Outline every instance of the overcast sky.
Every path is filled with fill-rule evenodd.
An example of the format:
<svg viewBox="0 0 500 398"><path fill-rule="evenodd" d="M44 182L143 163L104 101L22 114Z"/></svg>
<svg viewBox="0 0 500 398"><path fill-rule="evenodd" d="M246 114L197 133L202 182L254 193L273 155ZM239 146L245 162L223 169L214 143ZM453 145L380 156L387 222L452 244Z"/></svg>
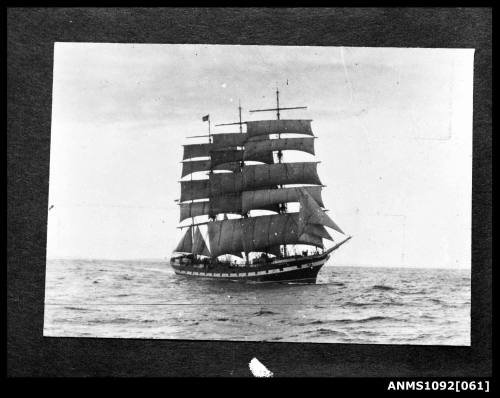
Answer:
<svg viewBox="0 0 500 398"><path fill-rule="evenodd" d="M209 113L214 124L237 121L239 98L245 120L258 120L248 109L272 107L275 103L275 88L279 86L281 106L308 106L308 110L284 112L282 118L312 118L320 178L325 186L323 199L331 217L353 239L334 254L332 264L428 267L470 267L473 49L435 49L246 46L55 43L49 204L47 256L53 258L67 257L124 259L169 257L179 238L177 198L180 194L182 144L200 142L185 137L206 133L207 125L200 118ZM314 160L314 156L287 151L285 161ZM236 127L215 128L214 133L237 131Z"/></svg>

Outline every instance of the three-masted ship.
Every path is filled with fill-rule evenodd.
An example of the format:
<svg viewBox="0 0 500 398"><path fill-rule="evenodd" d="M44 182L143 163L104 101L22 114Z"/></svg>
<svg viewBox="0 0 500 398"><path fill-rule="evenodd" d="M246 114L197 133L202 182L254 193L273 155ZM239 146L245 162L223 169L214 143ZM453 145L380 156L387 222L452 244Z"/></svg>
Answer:
<svg viewBox="0 0 500 398"><path fill-rule="evenodd" d="M292 282L315 283L319 271L329 258L332 252L349 240L349 235L339 242L335 242L325 226L345 236L339 226L326 214L321 194L323 186L317 172L317 162L283 162L283 151L292 150L305 152L314 155L314 137L311 127L311 120L280 119L280 111L307 107L280 108L278 89L276 94L277 108L254 110L249 112L276 112L276 119L270 120L242 121L240 105L238 122L217 125L239 125L239 132L210 134L210 115L202 117L208 124L208 135L194 137L208 137L208 142L184 145L182 168L182 178L190 176L188 180L181 180L180 213L180 223L191 222L183 227L185 231L171 258L171 264L176 274L220 280L267 282ZM192 180L193 173L207 172L208 178ZM299 211L290 212L288 203L299 203ZM324 245L325 240L333 241L333 245L329 249ZM208 244L200 229L206 229ZM194 222L203 215L206 220Z"/></svg>

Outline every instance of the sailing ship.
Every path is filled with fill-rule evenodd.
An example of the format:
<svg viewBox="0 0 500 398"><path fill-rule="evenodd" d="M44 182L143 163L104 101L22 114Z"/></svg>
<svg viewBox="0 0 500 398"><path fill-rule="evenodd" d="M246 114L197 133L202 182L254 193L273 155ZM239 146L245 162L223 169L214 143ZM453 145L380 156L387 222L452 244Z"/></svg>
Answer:
<svg viewBox="0 0 500 398"><path fill-rule="evenodd" d="M308 107L279 107L279 90L276 90L276 108L251 110L250 112L276 112L276 119L268 120L242 121L240 103L238 122L219 124L215 126L239 125L239 132L212 134L209 114L201 119L208 122L208 135L194 136L188 138L208 137L208 142L184 145L181 179L190 175L190 179L181 180L180 211L180 223L190 220L189 224L181 226L185 231L171 258L170 262L176 274L212 279L251 282L288 282L315 283L318 273L334 251L350 239L326 213L321 194L323 186L317 172L317 162L283 162L283 151L294 150L314 154L315 137L311 128L311 119L280 119L280 113L285 110L304 109ZM336 243L326 228L330 228L346 238ZM193 173L206 172L209 178L193 180ZM290 212L288 203L299 203L299 211ZM208 244L200 229L205 229L208 236ZM194 220L201 216L207 219L201 223ZM324 241L332 241L334 245L328 248Z"/></svg>

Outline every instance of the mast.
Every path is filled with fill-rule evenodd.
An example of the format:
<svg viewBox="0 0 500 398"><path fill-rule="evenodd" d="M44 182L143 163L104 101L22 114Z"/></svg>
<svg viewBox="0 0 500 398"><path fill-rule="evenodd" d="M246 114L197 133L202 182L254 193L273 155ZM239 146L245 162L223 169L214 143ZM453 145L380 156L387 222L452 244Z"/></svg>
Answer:
<svg viewBox="0 0 500 398"><path fill-rule="evenodd" d="M241 135L243 133L242 128L242 112L241 114L242 109L241 105L241 101L239 99L239 104L238 108L239 112L239 130ZM244 158L243 158L240 164L240 168L242 169L245 165Z"/></svg>
<svg viewBox="0 0 500 398"><path fill-rule="evenodd" d="M208 142L211 143L212 143L211 130L211 128L210 115L207 115L208 121Z"/></svg>
<svg viewBox="0 0 500 398"><path fill-rule="evenodd" d="M241 113L242 109L240 99L238 108L239 112L239 120L238 122L226 123L217 124L214 126L222 126L235 125L239 125L239 132L242 133L243 133L242 129L242 125L246 123L242 121L242 115Z"/></svg>
<svg viewBox="0 0 500 398"><path fill-rule="evenodd" d="M238 108L239 112L239 129L241 135L243 133L242 128L242 112L241 101L239 98L239 104ZM248 263L248 254L245 250L244 253L245 264L246 263ZM240 164L240 170L242 170L245 165L244 158L243 158ZM244 218L248 218L248 212L242 212L242 217Z"/></svg>
<svg viewBox="0 0 500 398"><path fill-rule="evenodd" d="M279 91L277 86L276 90L277 114L277 120L280 120L280 116L279 97ZM287 209L286 202L282 203L279 203L280 213L286 213ZM278 162L280 165L282 162L282 158L283 154L281 149L277 152ZM285 243L283 246L283 256L286 257L287 255L287 246ZM281 129L278 133L278 139L281 139ZM281 190L283 187L282 183L279 187Z"/></svg>
<svg viewBox="0 0 500 398"><path fill-rule="evenodd" d="M211 128L210 116L209 114L203 119L204 121L206 117L208 121L208 143L211 144L212 144ZM213 168L214 168L211 160L210 159L210 164L208 172L209 177L212 173L213 175ZM209 217L210 220L213 221L215 220L216 216L212 216L214 217Z"/></svg>
<svg viewBox="0 0 500 398"><path fill-rule="evenodd" d="M209 144L210 142L210 119L209 115L207 115L202 118L202 121L204 121L208 120L208 128ZM194 229L192 226L190 229L191 237L192 242L194 239ZM194 225L194 217L192 214L191 221L191 225ZM192 184L193 178L193 173L190 173L190 180ZM191 207L193 206L194 200L193 198L191 201Z"/></svg>
<svg viewBox="0 0 500 398"><path fill-rule="evenodd" d="M280 120L280 110L305 109L308 108L304 106L300 107L292 107L280 108L279 97L279 90L277 86L276 91L276 108L266 109L254 110L250 110L251 113L256 112L276 111L276 116L277 120ZM287 207L286 203L279 203L280 214L287 213ZM278 159L278 163L281 164L283 155L281 148L277 154ZM283 254L285 258L287 255L287 246L285 243L283 246ZM278 132L278 139L281 139L281 129ZM283 189L283 185L279 185L279 189Z"/></svg>
<svg viewBox="0 0 500 398"><path fill-rule="evenodd" d="M223 126L239 124L239 133L243 135L243 131L242 127L245 122L242 121L242 112L241 101L239 98L238 105L238 115L239 117L238 122L230 123L217 124L216 126ZM245 165L244 157L243 156L240 162L240 171L242 171ZM242 212L241 215L242 218L248 218L248 212ZM248 262L248 253L244 251L244 257L246 262Z"/></svg>
<svg viewBox="0 0 500 398"><path fill-rule="evenodd" d="M194 237L194 232L192 226L190 229L191 237L192 242ZM192 216L191 219L191 225L194 225L194 216ZM190 180L192 184L193 178L193 173L190 174ZM194 202L194 199L192 199L191 202L191 207Z"/></svg>
<svg viewBox="0 0 500 398"><path fill-rule="evenodd" d="M241 102L239 99L239 107L238 105L239 113L239 130L241 134L242 132L242 116L241 112L242 110L241 106Z"/></svg>

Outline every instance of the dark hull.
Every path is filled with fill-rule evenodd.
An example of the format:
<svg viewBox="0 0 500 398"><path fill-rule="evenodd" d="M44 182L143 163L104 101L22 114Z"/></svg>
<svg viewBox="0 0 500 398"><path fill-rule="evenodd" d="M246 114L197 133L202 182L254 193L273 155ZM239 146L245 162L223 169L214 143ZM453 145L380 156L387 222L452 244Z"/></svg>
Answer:
<svg viewBox="0 0 500 398"><path fill-rule="evenodd" d="M203 264L177 258L171 260L171 264L177 274L191 277L220 280L226 280L244 282L285 282L308 283L315 283L319 271L329 258L329 254L324 253L310 256L300 256L281 259L276 259L270 263L239 266L231 266L227 263Z"/></svg>

